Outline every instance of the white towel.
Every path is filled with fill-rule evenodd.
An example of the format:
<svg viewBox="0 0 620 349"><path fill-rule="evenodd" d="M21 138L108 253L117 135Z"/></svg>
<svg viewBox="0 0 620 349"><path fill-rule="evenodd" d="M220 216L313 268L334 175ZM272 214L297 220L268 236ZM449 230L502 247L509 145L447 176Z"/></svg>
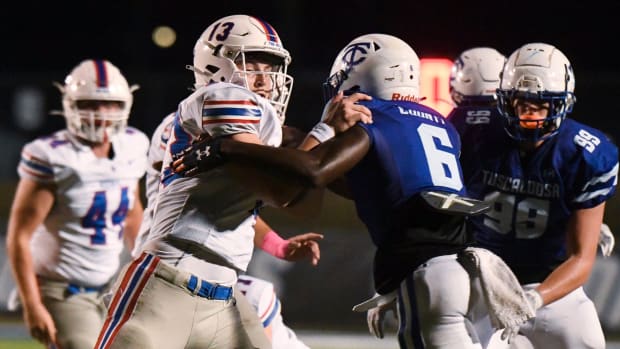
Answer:
<svg viewBox="0 0 620 349"><path fill-rule="evenodd" d="M468 270L472 270L476 272L480 278L482 289L483 297L485 301L493 327L500 329L519 325L531 318L535 317L535 310L530 305L521 286L516 277L500 257L485 249L470 247L464 250L462 256L462 262L469 264L470 268L466 267Z"/></svg>

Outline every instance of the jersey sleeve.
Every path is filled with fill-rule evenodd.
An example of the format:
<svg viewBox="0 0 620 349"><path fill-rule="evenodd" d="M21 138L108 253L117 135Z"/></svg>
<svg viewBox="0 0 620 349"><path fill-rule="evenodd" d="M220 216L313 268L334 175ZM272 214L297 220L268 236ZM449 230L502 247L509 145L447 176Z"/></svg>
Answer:
<svg viewBox="0 0 620 349"><path fill-rule="evenodd" d="M584 132L581 130L575 135L574 140L583 154L584 162L583 170L578 171L581 173L576 180L576 192L572 204L577 209L584 209L594 207L607 200L615 193L618 179L618 148L606 138L604 134L600 133L596 133L591 130ZM595 144L598 138L600 144ZM582 142L584 138L587 142Z"/></svg>
<svg viewBox="0 0 620 349"><path fill-rule="evenodd" d="M202 129L214 137L242 133L250 133L259 135L259 131L261 120L265 115L266 111L265 105L259 100L257 95L246 89L235 85L227 84L216 84L205 92L201 108L201 121Z"/></svg>
<svg viewBox="0 0 620 349"><path fill-rule="evenodd" d="M24 146L21 153L21 158L17 169L20 177L30 179L42 183L53 183L55 178L54 166L52 164L49 153L50 149L43 141L39 139L29 143Z"/></svg>

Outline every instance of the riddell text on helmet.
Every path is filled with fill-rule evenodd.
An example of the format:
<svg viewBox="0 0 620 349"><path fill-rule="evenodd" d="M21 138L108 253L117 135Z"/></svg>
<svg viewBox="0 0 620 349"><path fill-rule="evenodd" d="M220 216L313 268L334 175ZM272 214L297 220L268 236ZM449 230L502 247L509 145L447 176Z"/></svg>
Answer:
<svg viewBox="0 0 620 349"><path fill-rule="evenodd" d="M402 95L399 93L393 93L391 99L391 100L406 101L414 102L416 101L416 97L412 95Z"/></svg>

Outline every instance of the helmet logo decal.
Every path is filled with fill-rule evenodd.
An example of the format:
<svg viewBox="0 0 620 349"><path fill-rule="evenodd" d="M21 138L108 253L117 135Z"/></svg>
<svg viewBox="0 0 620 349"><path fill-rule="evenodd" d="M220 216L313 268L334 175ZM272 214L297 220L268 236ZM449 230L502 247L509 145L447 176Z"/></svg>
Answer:
<svg viewBox="0 0 620 349"><path fill-rule="evenodd" d="M208 40L211 41L215 35L215 39L219 41L223 41L227 39L231 31L234 26L234 23L230 22L226 22L221 24L222 28L222 31L216 35L215 34L220 26L220 23L217 23L214 27L209 36Z"/></svg>
<svg viewBox="0 0 620 349"><path fill-rule="evenodd" d="M368 49L372 46L370 42L361 42L359 43L355 43L350 45L346 48L344 53L342 57L342 61L347 64L349 68L359 64L365 60L368 53Z"/></svg>
<svg viewBox="0 0 620 349"><path fill-rule="evenodd" d="M95 66L96 77L97 81L97 87L102 87L104 88L108 86L108 79L107 72L105 64L105 62L101 60L94 60L93 62Z"/></svg>

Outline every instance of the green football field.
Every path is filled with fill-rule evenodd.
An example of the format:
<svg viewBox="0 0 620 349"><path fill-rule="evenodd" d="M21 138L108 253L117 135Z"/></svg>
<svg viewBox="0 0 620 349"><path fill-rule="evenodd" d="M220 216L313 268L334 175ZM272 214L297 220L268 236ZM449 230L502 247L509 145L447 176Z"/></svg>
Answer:
<svg viewBox="0 0 620 349"><path fill-rule="evenodd" d="M32 340L0 340L0 349L44 349L46 348L42 345Z"/></svg>

